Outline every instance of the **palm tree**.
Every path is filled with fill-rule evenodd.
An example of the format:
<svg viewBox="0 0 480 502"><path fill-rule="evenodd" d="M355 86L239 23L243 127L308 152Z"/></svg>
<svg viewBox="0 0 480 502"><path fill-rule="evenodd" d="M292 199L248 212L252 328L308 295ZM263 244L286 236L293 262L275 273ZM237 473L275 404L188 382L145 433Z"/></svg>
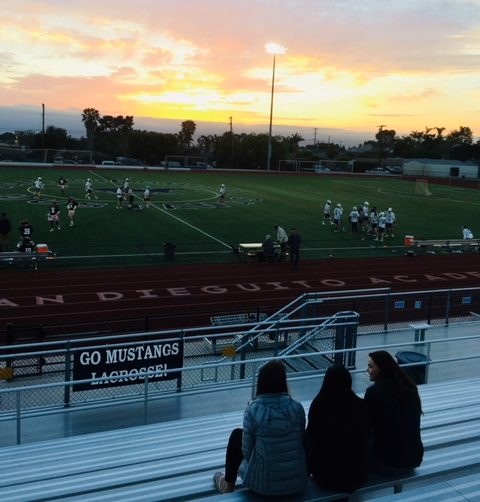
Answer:
<svg viewBox="0 0 480 502"><path fill-rule="evenodd" d="M87 108L83 110L82 116L82 120L85 126L87 139L88 148L93 151L94 145L94 138L95 130L98 124L100 118L100 114L98 110L94 108Z"/></svg>

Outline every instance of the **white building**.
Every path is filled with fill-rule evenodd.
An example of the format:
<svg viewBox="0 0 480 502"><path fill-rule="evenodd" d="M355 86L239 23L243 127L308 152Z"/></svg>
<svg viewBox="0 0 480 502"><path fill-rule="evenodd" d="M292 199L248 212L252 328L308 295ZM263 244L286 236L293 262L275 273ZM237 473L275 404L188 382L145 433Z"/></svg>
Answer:
<svg viewBox="0 0 480 502"><path fill-rule="evenodd" d="M425 159L412 159L405 162L403 166L403 174L407 176L430 177L449 177L467 179L475 179L480 178L480 166L471 162L463 162L455 160Z"/></svg>

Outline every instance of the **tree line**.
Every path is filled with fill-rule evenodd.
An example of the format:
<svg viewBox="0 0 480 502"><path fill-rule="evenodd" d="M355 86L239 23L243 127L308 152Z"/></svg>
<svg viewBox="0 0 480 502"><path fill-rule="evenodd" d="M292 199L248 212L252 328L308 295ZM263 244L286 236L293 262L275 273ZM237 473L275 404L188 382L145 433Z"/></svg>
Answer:
<svg viewBox="0 0 480 502"><path fill-rule="evenodd" d="M27 149L86 150L94 152L93 159L98 162L123 156L138 159L148 165L157 165L168 156L202 157L221 168L265 168L267 161L268 133L246 133L236 134L229 130L219 134L201 135L194 141L197 126L193 120L182 121L179 133L166 133L136 129L133 116L120 116L102 115L96 108L86 108L81 115L86 135L80 139L71 137L65 129L54 126L47 127L44 133L30 132L5 133L0 136L0 141L17 145ZM276 165L280 160L306 160L315 161L323 159L341 160L377 156L380 162L384 157L425 158L463 160L480 159L480 141L474 143L472 129L463 126L446 134L443 127L428 127L423 131L412 131L409 135L398 137L395 130L380 126L374 140L364 142L359 148L349 150L335 143L318 143L301 147L304 138L298 133L287 136L276 135L272 136L272 166Z"/></svg>

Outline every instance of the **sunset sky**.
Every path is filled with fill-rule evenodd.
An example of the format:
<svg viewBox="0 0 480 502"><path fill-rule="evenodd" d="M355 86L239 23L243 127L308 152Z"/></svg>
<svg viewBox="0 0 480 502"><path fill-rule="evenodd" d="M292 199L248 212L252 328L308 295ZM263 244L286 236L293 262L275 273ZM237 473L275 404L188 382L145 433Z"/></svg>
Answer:
<svg viewBox="0 0 480 502"><path fill-rule="evenodd" d="M268 123L269 115L273 56L265 51L265 43L275 42L288 48L286 54L276 56L274 125L344 129L375 132L381 124L402 134L431 127L445 127L448 132L462 125L471 127L475 136L480 135L480 0L169 0L34 0L0 0L0 106L39 106L44 102L49 110L77 111L92 106L104 114L228 123L231 115L235 124L257 125Z"/></svg>

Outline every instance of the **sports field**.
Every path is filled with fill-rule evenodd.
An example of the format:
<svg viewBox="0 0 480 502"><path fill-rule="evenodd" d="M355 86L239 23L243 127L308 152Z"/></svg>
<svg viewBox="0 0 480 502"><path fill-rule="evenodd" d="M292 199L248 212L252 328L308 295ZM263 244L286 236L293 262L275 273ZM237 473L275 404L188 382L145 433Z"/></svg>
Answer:
<svg viewBox="0 0 480 502"><path fill-rule="evenodd" d="M14 227L11 245L15 246L18 234L17 228L21 220L28 219L34 227L34 242L48 244L60 257L51 265L74 267L133 265L147 265L164 263L164 242L173 242L176 246L176 262L212 262L239 261L230 248L241 242L261 242L267 233L274 235L273 224L279 224L287 230L296 226L302 237L302 258L402 255L404 235L413 235L418 238L462 238L462 224L470 225L476 238L480 211L480 198L477 190L430 184L431 196L414 194L415 183L397 178L357 176L264 174L258 173L117 171L94 169L28 169L15 167L0 169L0 212L6 212ZM352 235L348 224L348 215L352 207L361 205L365 200L382 212L392 206L397 218L395 237L380 245L364 234ZM326 199L343 204L346 230L335 233L330 226L322 226L323 208ZM128 209L126 200L121 210L116 208L116 190L127 176L135 195L133 209ZM62 230L51 232L46 211L54 198L61 207ZM74 226L69 228L66 207L68 196L73 196L79 203ZM34 182L38 176L42 177L46 189L40 199L33 197ZM94 198L85 200L85 180L91 178L94 189ZM56 184L61 174L68 180L68 189L63 197ZM218 191L222 182L227 186L227 196L224 203L218 202ZM147 185L151 192L151 207L143 207L143 193Z"/></svg>

